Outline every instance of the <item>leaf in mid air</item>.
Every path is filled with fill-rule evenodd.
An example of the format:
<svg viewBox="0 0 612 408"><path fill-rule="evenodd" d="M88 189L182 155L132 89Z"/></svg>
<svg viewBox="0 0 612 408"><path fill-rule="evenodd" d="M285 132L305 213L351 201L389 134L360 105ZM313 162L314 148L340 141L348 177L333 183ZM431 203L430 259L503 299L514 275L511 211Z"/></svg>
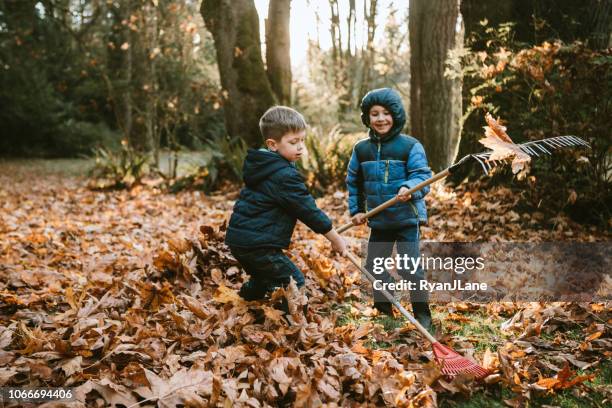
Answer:
<svg viewBox="0 0 612 408"><path fill-rule="evenodd" d="M485 118L488 125L484 127L486 136L478 141L492 151L489 161L512 159L512 170L514 175L524 169L526 164L530 162L530 156L523 152L511 139L506 132L506 127L503 126L487 112Z"/></svg>

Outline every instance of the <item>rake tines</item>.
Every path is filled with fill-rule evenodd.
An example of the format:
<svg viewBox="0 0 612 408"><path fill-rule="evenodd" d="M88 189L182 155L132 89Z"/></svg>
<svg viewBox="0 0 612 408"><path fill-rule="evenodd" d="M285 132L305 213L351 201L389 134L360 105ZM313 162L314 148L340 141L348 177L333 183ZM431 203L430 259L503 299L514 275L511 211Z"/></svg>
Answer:
<svg viewBox="0 0 612 408"><path fill-rule="evenodd" d="M551 155L551 151L561 148L583 146L590 148L589 144L583 140L575 136L569 135L560 136L528 142L516 145L521 151L531 157L540 157L540 154ZM506 160L489 160L489 156L494 152L490 151L471 155L481 166L484 172L488 175L490 170L504 163Z"/></svg>
<svg viewBox="0 0 612 408"><path fill-rule="evenodd" d="M461 373L464 374L470 374L479 379L483 378L489 375L489 371L475 363L462 356L450 348L445 346L438 342L432 344L434 355L438 363L441 367L441 372L448 377L453 377Z"/></svg>

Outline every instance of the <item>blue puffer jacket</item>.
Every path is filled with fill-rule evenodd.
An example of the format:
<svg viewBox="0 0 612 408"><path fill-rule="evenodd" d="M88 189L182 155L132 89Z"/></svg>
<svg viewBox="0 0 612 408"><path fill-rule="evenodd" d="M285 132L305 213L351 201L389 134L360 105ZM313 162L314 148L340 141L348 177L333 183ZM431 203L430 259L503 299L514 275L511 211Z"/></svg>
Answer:
<svg viewBox="0 0 612 408"><path fill-rule="evenodd" d="M384 88L371 91L363 98L361 105L363 123L369 128L369 111L372 106L379 105L388 109L393 119L393 127L382 139L370 128L368 138L361 140L354 146L346 180L349 193L349 209L351 216L371 209L394 197L402 186L411 188L432 176L423 146L415 138L400 133L406 122L406 114L399 94L392 89ZM367 224L374 229L394 229L427 222L427 215L424 197L429 191L429 186L413 193L410 202L396 204L369 219Z"/></svg>
<svg viewBox="0 0 612 408"><path fill-rule="evenodd" d="M316 232L323 234L329 232L332 228L331 220L317 206L314 199L308 191L301 176L294 165L275 152L249 149L243 167L245 187L241 190L239 198L235 204L226 233L226 245L242 248L288 248L297 218Z"/></svg>

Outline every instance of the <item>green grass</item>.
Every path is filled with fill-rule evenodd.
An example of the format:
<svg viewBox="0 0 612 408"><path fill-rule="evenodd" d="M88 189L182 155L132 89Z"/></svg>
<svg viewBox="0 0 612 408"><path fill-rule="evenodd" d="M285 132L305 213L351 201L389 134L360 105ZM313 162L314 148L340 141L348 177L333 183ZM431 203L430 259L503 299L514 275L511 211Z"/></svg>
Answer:
<svg viewBox="0 0 612 408"><path fill-rule="evenodd" d="M406 323L405 319L401 317L395 318L385 315L381 315L371 318L360 316L362 317L353 317L350 313L351 304L342 304L332 309L339 315L335 325L339 327L351 324L357 327L368 322L381 325L386 332L390 332L398 328L403 327ZM374 349L386 349L402 342L400 341L387 342L385 341L377 341L370 336L364 342L364 347Z"/></svg>
<svg viewBox="0 0 612 408"><path fill-rule="evenodd" d="M601 364L599 369L590 370L587 373L578 371L577 375L589 374L597 371L597 375L592 382L585 382L592 389L586 391L586 395L581 395L577 396L573 393L580 388L576 387L551 395L532 395L532 399L527 403L526 407L539 407L543 405L554 406L564 408L576 408L609 407L610 403L603 402L606 398L603 392L597 390L598 387L609 386L612 384L612 362L606 361ZM507 389L497 386L475 392L471 397L456 395L443 394L439 395L439 408L496 408L507 407L502 400L511 399L517 395Z"/></svg>
<svg viewBox="0 0 612 408"><path fill-rule="evenodd" d="M512 399L512 393L506 389L499 388L491 390L488 389L480 391L475 393L469 397L458 395L450 395L448 394L438 395L440 408L449 408L453 407L462 408L505 408L509 407L502 401L505 399Z"/></svg>
<svg viewBox="0 0 612 408"><path fill-rule="evenodd" d="M445 320L450 313L444 312L434 313L435 317L442 321L442 329L444 333L448 333L454 336L467 338L470 342L474 343L475 350L478 352L484 352L487 348L496 352L499 346L505 344L509 334L503 333L500 328L503 319L487 315L483 312L469 313L461 314L471 320L468 322L453 322ZM456 326L460 326L460 330L449 330L450 325Z"/></svg>
<svg viewBox="0 0 612 408"><path fill-rule="evenodd" d="M0 158L0 174L7 175L23 176L27 177L32 174L67 176L72 177L87 176L89 171L95 166L95 158L91 158L60 158L56 159L20 158ZM178 176L188 174L198 167L210 163L212 159L210 151L191 151L189 152L178 152L179 160L177 170ZM162 172L168 175L171 162L169 161L170 155L167 151L161 151L159 165Z"/></svg>
<svg viewBox="0 0 612 408"><path fill-rule="evenodd" d="M495 351L512 338L512 334L504 333L499 329L503 318L488 316L485 312L465 313L461 315L470 318L469 322L454 322L446 320L449 312L443 311L433 311L434 319L442 321L442 331L456 337L464 337L474 344L475 350L482 353L488 348ZM564 408L609 407L609 403L604 403L606 396L602 388L606 387L610 388L612 383L612 362L604 361L599 367L584 372L578 370L577 375L596 373L596 377L590 382L584 383L591 388L586 390L586 395L574 395L581 387L576 387L549 395L537 395L533 392L531 400L527 401L525 407L540 407L544 405L556 406ZM499 408L508 406L502 401L512 399L517 395L499 383L477 391L469 397L444 393L437 395L440 408ZM406 322L402 317L394 318L387 316L379 316L372 318L350 316L350 304L337 305L334 310L339 316L336 322L338 326L352 324L357 327L362 324L368 322L382 325L385 331L392 331L403 326ZM364 342L364 346L373 349L388 349L398 342L375 341L371 335ZM569 340L582 341L584 334L579 326L561 333L564 338ZM556 331L550 334L542 333L541 337L546 340L553 340L560 332ZM449 331L450 325L458 326L459 330Z"/></svg>
<svg viewBox="0 0 612 408"><path fill-rule="evenodd" d="M91 158L85 159L0 159L0 174L27 177L33 174L67 176L86 176L88 172L95 165L95 160Z"/></svg>

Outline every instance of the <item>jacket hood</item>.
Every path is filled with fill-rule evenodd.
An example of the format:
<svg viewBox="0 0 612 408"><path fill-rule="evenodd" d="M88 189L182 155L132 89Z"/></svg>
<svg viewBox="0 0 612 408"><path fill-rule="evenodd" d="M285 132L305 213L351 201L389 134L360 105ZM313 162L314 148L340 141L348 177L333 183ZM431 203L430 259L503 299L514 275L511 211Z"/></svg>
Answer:
<svg viewBox="0 0 612 408"><path fill-rule="evenodd" d="M279 170L285 167L291 166L290 162L285 159L277 153L265 150L249 149L243 165L243 179L246 185L250 187L258 184Z"/></svg>
<svg viewBox="0 0 612 408"><path fill-rule="evenodd" d="M400 134L406 122L406 115L400 95L395 90L388 88L380 88L368 92L361 101L361 117L362 121L369 129L369 135L372 140L377 142L381 140L374 130L370 128L369 117L369 112L372 106L377 105L383 106L389 110L393 119L393 125L388 134L381 141L386 142Z"/></svg>

